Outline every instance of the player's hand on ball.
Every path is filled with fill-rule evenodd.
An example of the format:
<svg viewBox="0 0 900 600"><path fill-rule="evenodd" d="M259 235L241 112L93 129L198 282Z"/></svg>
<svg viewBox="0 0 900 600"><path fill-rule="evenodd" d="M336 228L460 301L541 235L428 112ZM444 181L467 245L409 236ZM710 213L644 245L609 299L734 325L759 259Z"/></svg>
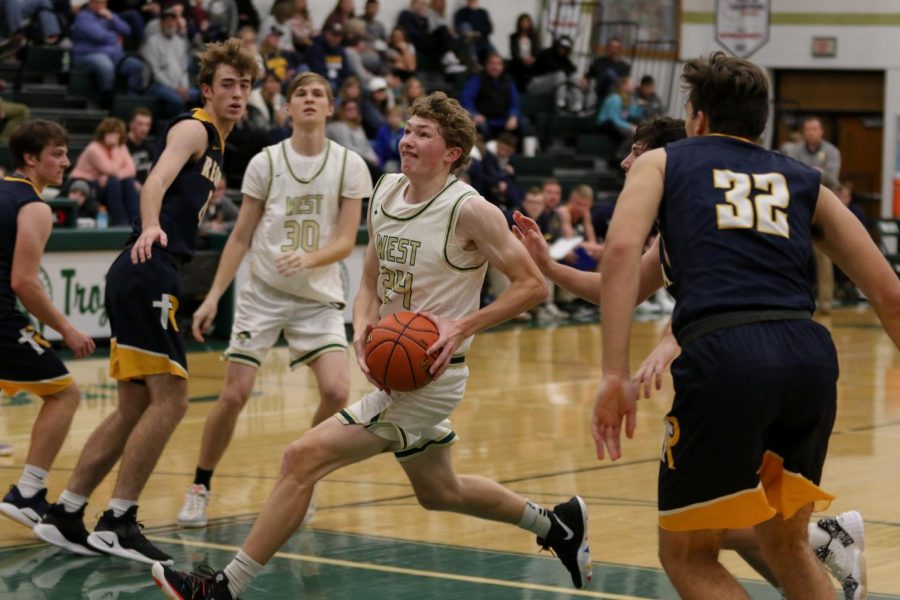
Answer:
<svg viewBox="0 0 900 600"><path fill-rule="evenodd" d="M419 313L431 320L438 327L439 338L427 351L427 355L433 360L429 370L432 380L438 379L449 365L450 360L464 338L463 333L460 328L457 321L447 320L428 312Z"/></svg>
<svg viewBox="0 0 900 600"><path fill-rule="evenodd" d="M283 276L290 276L299 272L305 268L305 255L294 252L290 252L281 255L276 259L275 264L278 273Z"/></svg>
<svg viewBox="0 0 900 600"><path fill-rule="evenodd" d="M610 459L614 461L621 457L620 437L623 416L625 420L625 431L628 438L633 438L636 422L637 400L637 391L634 385L627 377L611 374L606 374L597 395L592 417L592 432L598 459L603 459L605 454L604 449L608 452Z"/></svg>
<svg viewBox="0 0 900 600"><path fill-rule="evenodd" d="M195 340L199 342L205 342L205 337L212 329L213 323L217 313L217 303L206 299L193 314L192 325L192 333Z"/></svg>
<svg viewBox="0 0 900 600"><path fill-rule="evenodd" d="M63 339L65 343L74 353L76 358L83 358L88 356L94 352L95 348L95 344L92 338L88 335L76 329L72 328L63 334Z"/></svg>
<svg viewBox="0 0 900 600"><path fill-rule="evenodd" d="M356 355L358 365L366 379L378 389L386 392L390 395L390 390L385 389L379 382L372 377L370 370L366 361L367 357L366 352L366 343L375 324L370 323L366 325L363 335L356 335L353 341L353 344Z"/></svg>

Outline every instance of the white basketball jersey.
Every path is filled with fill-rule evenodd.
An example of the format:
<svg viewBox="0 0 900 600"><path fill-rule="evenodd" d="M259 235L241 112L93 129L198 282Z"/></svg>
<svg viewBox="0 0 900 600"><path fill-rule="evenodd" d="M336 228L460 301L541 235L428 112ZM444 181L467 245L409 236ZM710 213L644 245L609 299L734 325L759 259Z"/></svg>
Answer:
<svg viewBox="0 0 900 600"><path fill-rule="evenodd" d="M250 273L272 287L289 294L327 304L346 304L340 262L308 269L287 277L278 273L275 262L277 258L286 252L310 253L328 244L336 230L348 153L347 149L329 140L321 164L308 180L301 179L292 170L288 159L286 146L290 140L265 148L269 166L269 185L264 214L253 236L250 255Z"/></svg>
<svg viewBox="0 0 900 600"><path fill-rule="evenodd" d="M450 175L444 188L431 200L416 204L407 203L403 197L409 182L403 174L388 174L383 176L372 195L370 203L370 215L379 270L377 291L382 302L380 313L382 317L402 310L427 311L448 319L457 319L478 310L481 290L487 266L486 259L478 250L463 250L456 238L455 227L463 203L479 195L474 188ZM461 343L458 353L467 351L472 339L472 335Z"/></svg>

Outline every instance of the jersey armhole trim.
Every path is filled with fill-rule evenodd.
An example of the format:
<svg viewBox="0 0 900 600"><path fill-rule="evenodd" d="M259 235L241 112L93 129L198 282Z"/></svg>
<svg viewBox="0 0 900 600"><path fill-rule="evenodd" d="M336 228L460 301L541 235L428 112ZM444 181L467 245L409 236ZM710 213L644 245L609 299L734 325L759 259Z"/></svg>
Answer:
<svg viewBox="0 0 900 600"><path fill-rule="evenodd" d="M455 226L458 211L463 202L470 197L477 194L471 190L467 190L455 201L451 211L448 225L445 233L445 237L443 247L443 256L446 263L452 268L461 271L471 271L479 269L483 267L486 261L481 262L480 264L469 267L461 267L454 264L450 259L448 253L448 247L450 239L450 235L455 232Z"/></svg>
<svg viewBox="0 0 900 600"><path fill-rule="evenodd" d="M264 148L268 161L268 166L269 174L266 197L267 198L271 197L271 190L274 177L274 163L273 159L271 155L271 147Z"/></svg>
<svg viewBox="0 0 900 600"><path fill-rule="evenodd" d="M339 206L343 197L344 179L346 168L348 149L344 146L344 150L340 174L338 195L337 195Z"/></svg>

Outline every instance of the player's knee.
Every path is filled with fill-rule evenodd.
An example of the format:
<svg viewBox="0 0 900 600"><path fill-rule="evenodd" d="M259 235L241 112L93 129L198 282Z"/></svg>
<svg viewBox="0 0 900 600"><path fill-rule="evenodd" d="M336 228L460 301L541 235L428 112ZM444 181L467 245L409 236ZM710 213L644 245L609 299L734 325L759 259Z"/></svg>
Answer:
<svg viewBox="0 0 900 600"><path fill-rule="evenodd" d="M349 396L349 382L332 382L320 388L320 401L322 405L328 407L332 412L336 412L346 406Z"/></svg>
<svg viewBox="0 0 900 600"><path fill-rule="evenodd" d="M325 458L324 453L318 444L312 443L304 436L290 444L284 452L281 471L283 477L291 477L301 481L307 480L315 474Z"/></svg>
<svg viewBox="0 0 900 600"><path fill-rule="evenodd" d="M417 499L420 505L427 510L436 511L451 511L456 505L456 495L450 490L437 487L430 487L428 488L415 490Z"/></svg>
<svg viewBox="0 0 900 600"><path fill-rule="evenodd" d="M235 411L239 412L243 410L250 396L250 390L243 389L239 386L226 386L219 398L219 402L222 406L231 411Z"/></svg>
<svg viewBox="0 0 900 600"><path fill-rule="evenodd" d="M43 397L44 402L50 402L62 409L72 411L76 410L80 401L80 391L76 383L72 383L70 386L58 392Z"/></svg>

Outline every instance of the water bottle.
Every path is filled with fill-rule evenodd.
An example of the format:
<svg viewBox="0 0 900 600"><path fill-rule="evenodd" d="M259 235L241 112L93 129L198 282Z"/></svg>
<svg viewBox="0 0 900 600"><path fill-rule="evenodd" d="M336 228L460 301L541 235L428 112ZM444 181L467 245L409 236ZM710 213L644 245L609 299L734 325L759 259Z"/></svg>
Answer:
<svg viewBox="0 0 900 600"><path fill-rule="evenodd" d="M97 214L96 219L96 229L106 229L108 226L108 216L106 207L101 206Z"/></svg>

